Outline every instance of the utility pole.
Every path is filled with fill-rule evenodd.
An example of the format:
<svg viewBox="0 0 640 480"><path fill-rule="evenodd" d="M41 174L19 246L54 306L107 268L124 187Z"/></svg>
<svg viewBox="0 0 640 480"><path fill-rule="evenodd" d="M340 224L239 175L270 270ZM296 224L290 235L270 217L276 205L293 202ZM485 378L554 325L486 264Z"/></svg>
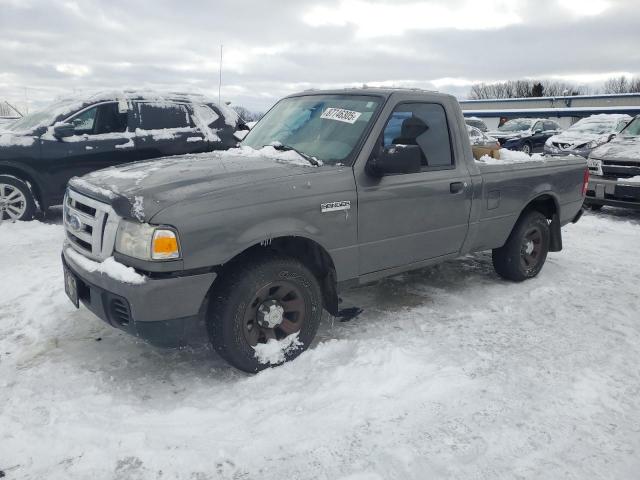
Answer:
<svg viewBox="0 0 640 480"><path fill-rule="evenodd" d="M222 71L223 51L223 44L221 44L220 47L220 53L219 74L219 79L218 100L218 104L221 105L221 93L222 75Z"/></svg>

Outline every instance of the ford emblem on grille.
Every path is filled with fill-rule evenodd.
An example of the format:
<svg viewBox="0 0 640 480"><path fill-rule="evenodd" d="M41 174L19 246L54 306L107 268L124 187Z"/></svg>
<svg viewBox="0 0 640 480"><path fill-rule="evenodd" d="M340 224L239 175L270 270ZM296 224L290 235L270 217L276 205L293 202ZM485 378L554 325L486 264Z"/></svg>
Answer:
<svg viewBox="0 0 640 480"><path fill-rule="evenodd" d="M79 231L81 229L82 225L81 221L78 215L76 215L72 213L71 213L67 215L67 223L70 228L75 231Z"/></svg>

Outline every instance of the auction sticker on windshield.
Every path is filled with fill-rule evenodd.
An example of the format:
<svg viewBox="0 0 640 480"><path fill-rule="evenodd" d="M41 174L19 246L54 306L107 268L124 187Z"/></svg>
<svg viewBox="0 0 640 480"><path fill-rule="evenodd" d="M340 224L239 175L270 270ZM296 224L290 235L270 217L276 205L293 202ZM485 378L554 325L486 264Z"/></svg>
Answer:
<svg viewBox="0 0 640 480"><path fill-rule="evenodd" d="M322 114L320 118L334 120L343 122L351 124L355 123L360 116L361 116L361 112L358 112L344 109L336 108L331 107L326 109Z"/></svg>

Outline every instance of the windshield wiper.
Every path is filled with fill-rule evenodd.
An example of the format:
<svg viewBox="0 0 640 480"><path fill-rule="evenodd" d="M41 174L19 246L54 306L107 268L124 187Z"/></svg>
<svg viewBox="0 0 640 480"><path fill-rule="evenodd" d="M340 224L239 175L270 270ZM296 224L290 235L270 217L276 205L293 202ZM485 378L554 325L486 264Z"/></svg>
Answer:
<svg viewBox="0 0 640 480"><path fill-rule="evenodd" d="M319 162L315 158L308 155L302 152L296 148L292 146L274 142L271 146L275 149L279 151L293 151L306 160L314 166L320 166Z"/></svg>

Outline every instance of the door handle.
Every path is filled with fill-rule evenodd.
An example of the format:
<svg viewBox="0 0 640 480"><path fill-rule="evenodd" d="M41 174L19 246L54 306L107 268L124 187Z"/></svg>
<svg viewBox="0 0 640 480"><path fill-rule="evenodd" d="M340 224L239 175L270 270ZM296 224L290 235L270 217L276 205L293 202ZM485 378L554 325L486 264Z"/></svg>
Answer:
<svg viewBox="0 0 640 480"><path fill-rule="evenodd" d="M460 192L463 191L466 186L466 183L460 182L454 182L450 184L450 193L455 194Z"/></svg>

